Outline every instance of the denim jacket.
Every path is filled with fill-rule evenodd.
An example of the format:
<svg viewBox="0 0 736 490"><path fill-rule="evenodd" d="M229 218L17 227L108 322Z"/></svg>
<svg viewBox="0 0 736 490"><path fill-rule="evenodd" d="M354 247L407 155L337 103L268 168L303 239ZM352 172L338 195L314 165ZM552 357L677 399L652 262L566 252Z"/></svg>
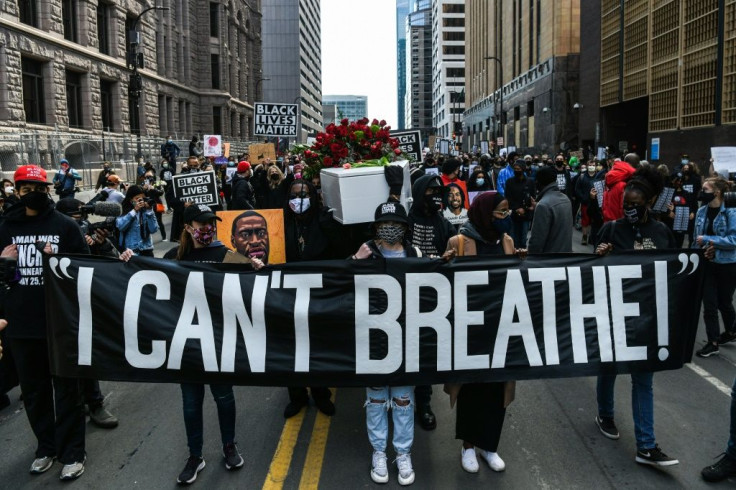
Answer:
<svg viewBox="0 0 736 490"><path fill-rule="evenodd" d="M715 249L715 257L713 262L722 264L731 263L736 263L736 209L732 208L727 208L722 204L719 213L714 220L713 227L715 235L706 235L707 221L707 206L703 206L698 209L695 220L694 237L703 236L703 241L705 244L712 242ZM697 248L696 243L692 247Z"/></svg>
<svg viewBox="0 0 736 490"><path fill-rule="evenodd" d="M148 236L145 240L141 236L141 230L139 224L139 213L132 209L129 213L117 218L116 225L121 233L121 241L125 248L128 248L134 251L147 250L153 249L153 246L151 234L158 231L158 224L154 213L151 209L142 213L142 219L149 232Z"/></svg>

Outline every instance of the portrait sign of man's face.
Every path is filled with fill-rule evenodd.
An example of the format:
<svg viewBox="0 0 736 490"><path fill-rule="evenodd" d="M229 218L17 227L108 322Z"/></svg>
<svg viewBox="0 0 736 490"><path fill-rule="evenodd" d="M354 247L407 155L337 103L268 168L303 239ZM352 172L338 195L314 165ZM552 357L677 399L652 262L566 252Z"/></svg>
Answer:
<svg viewBox="0 0 736 490"><path fill-rule="evenodd" d="M453 209L460 209L462 206L462 197L461 190L457 187L451 185L448 195L448 200L449 206Z"/></svg>
<svg viewBox="0 0 736 490"><path fill-rule="evenodd" d="M253 211L249 211L236 218L233 225L233 230L231 241L238 253L250 258L258 258L267 264L269 256L269 238L267 221L264 217Z"/></svg>

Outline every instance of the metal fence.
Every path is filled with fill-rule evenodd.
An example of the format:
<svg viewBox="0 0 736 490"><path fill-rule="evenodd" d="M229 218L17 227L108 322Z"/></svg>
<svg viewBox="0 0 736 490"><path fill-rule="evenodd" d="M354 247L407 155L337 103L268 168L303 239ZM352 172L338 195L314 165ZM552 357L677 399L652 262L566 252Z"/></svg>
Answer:
<svg viewBox="0 0 736 490"><path fill-rule="evenodd" d="M164 138L150 136L122 135L118 133L104 133L92 136L58 131L43 132L0 133L0 167L5 178L12 178L13 173L19 165L36 164L51 172L57 171L61 158L67 159L83 178L80 187L94 187L103 162L108 161L117 174L124 180L130 182L135 181L137 161L139 157L154 164L157 169L161 159L161 145L165 142ZM246 152L249 145L256 141L228 141L230 145L230 154L236 156ZM179 139L175 137L174 141L182 151L177 162L182 163L188 156L190 139Z"/></svg>

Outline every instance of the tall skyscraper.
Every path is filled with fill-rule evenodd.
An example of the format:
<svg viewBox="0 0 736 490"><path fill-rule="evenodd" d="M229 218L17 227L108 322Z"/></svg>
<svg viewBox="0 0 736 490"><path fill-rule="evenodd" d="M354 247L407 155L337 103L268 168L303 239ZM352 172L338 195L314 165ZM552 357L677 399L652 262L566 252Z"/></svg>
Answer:
<svg viewBox="0 0 736 490"><path fill-rule="evenodd" d="M432 46L433 108L433 124L439 137L448 138L455 132L455 125L462 122L464 109L465 67L465 0L432 0L433 41Z"/></svg>
<svg viewBox="0 0 736 490"><path fill-rule="evenodd" d="M398 129L405 129L405 98L407 90L406 79L407 74L406 69L406 22L410 9L410 0L396 0L396 22L397 44L397 103Z"/></svg>
<svg viewBox="0 0 736 490"><path fill-rule="evenodd" d="M492 141L497 137L503 137L503 146L512 146L525 153L547 153L572 147L577 141L576 121L579 108L578 89L580 45L580 20L581 0L532 1L512 0L467 0L467 58L466 97L468 108L464 115L465 149L484 140ZM598 66L587 66L585 70L598 71Z"/></svg>
<svg viewBox="0 0 736 490"><path fill-rule="evenodd" d="M367 96L347 95L324 95L322 102L325 105L335 105L337 108L334 120L339 121L347 117L350 121L358 120L367 117Z"/></svg>
<svg viewBox="0 0 736 490"><path fill-rule="evenodd" d="M434 134L432 119L432 19L431 0L414 0L414 10L407 16L406 27L407 44L406 49L406 80L407 92L405 98L405 128L420 129L426 142L430 134Z"/></svg>
<svg viewBox="0 0 736 490"><path fill-rule="evenodd" d="M323 127L322 105L321 34L321 13L319 0L270 0L262 3L263 11L262 25L263 29L263 72L260 78L263 88L263 102L295 103L300 105L300 119L301 131L297 141L304 142L308 134L320 131Z"/></svg>

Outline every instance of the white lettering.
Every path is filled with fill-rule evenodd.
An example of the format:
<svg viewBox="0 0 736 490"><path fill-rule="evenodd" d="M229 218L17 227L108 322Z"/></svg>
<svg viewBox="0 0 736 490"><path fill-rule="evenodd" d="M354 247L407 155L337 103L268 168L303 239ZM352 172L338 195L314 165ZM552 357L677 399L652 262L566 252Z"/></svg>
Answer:
<svg viewBox="0 0 736 490"><path fill-rule="evenodd" d="M640 279L642 275L641 265L608 266L611 309L613 332L615 347L616 361L647 360L647 346L635 346L631 347L627 345L627 336L625 318L640 316L639 303L624 303L623 296L623 279Z"/></svg>
<svg viewBox="0 0 736 490"><path fill-rule="evenodd" d="M390 276L382 275L356 275L354 279L355 283L355 302L356 374L386 374L395 372L401 366L402 358L402 329L397 320L401 313L402 307L401 303L402 293L401 287L398 281ZM387 356L383 359L371 359L370 333L372 329L383 331L387 337ZM382 314L370 314L370 289L381 289L387 297L387 308Z"/></svg>
<svg viewBox="0 0 736 490"><path fill-rule="evenodd" d="M487 272L483 271L456 272L454 279L454 370L488 369L490 361L488 354L468 355L468 326L473 325L484 325L484 311L468 311L468 294L467 290L469 286L487 286L489 281Z"/></svg>
<svg viewBox="0 0 736 490"><path fill-rule="evenodd" d="M315 288L322 288L322 274L293 274L284 276L283 288L287 289L291 288L296 289L296 298L294 308L295 338L296 343L295 352L295 365L294 370L297 372L309 372L310 345L309 328L309 317L310 289Z"/></svg>
<svg viewBox="0 0 736 490"><path fill-rule="evenodd" d="M239 275L235 274L225 274L222 292L223 326L223 338L221 358L221 372L234 372L237 328L239 323L246 350L251 372L265 372L266 344L265 309L265 300L268 283L268 276L256 276L253 286L251 308L253 319L252 324L245 307L243 300Z"/></svg>
<svg viewBox="0 0 736 490"><path fill-rule="evenodd" d="M452 335L452 328L447 318L452 306L452 287L446 277L437 273L425 273L421 274L406 274L406 314L405 318L406 332L406 372L419 372L420 340L420 328L433 328L437 335L437 371L448 371L452 369L451 349ZM431 311L420 312L420 305L422 297L420 291L422 287L433 288L437 293L437 307Z"/></svg>
<svg viewBox="0 0 736 490"><path fill-rule="evenodd" d="M160 340L152 341L151 354L144 354L140 352L138 338L138 318L143 287L150 285L154 286L156 290L155 300L170 300L170 281L163 271L139 271L129 279L123 316L124 320L125 355L126 359L132 367L146 369L155 369L161 367L166 362L166 342Z"/></svg>

